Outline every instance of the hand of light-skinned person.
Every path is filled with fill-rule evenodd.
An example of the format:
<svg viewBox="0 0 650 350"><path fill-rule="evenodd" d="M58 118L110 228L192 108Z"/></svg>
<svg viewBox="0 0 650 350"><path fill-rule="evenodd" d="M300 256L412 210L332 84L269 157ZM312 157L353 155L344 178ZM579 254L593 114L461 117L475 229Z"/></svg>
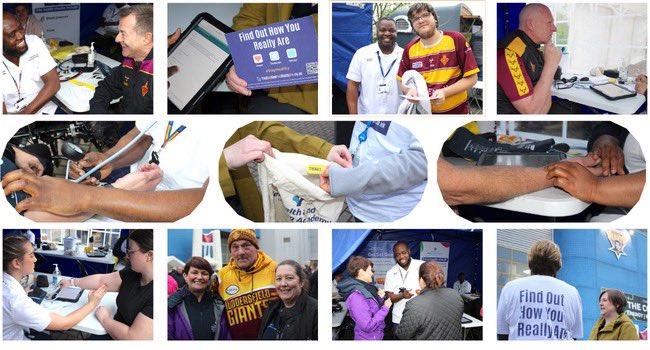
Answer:
<svg viewBox="0 0 650 350"><path fill-rule="evenodd" d="M401 293L403 298L405 299L409 299L413 297L415 295L409 290L407 290Z"/></svg>
<svg viewBox="0 0 650 350"><path fill-rule="evenodd" d="M226 82L231 91L243 95L247 96L251 96L252 92L247 87L247 82L239 77L236 72L235 66L232 66L226 76Z"/></svg>
<svg viewBox="0 0 650 350"><path fill-rule="evenodd" d="M348 168L352 167L352 156L348 149L345 145L334 145L330 150L326 159L339 165L344 168Z"/></svg>
<svg viewBox="0 0 650 350"><path fill-rule="evenodd" d="M95 311L95 315L99 322L103 324L104 320L108 318L110 318L110 314L107 309L103 306L101 306Z"/></svg>
<svg viewBox="0 0 650 350"><path fill-rule="evenodd" d="M76 163L71 163L69 175L71 179L76 179L80 177L85 174L84 168L91 168L99 164L108 158L104 153L96 152L90 152L85 155L83 159ZM99 170L101 179L103 179L110 175L113 169L110 162L103 167ZM96 186L99 185L99 180L92 176L90 176L81 183L88 185L92 185Z"/></svg>
<svg viewBox="0 0 650 350"><path fill-rule="evenodd" d="M101 302L102 299L105 295L108 289L107 285L103 284L105 285L100 286L98 289L90 291L88 295L88 302L92 304L97 305Z"/></svg>
<svg viewBox="0 0 650 350"><path fill-rule="evenodd" d="M2 184L5 196L18 191L24 191L31 196L19 202L16 206L16 211L20 213L26 210L46 211L55 214L66 216L76 215L84 212L83 205L79 199L83 197L79 191L83 191L86 187L61 178L56 178L48 176L38 177L31 173L19 169L6 174L2 180Z"/></svg>
<svg viewBox="0 0 650 350"><path fill-rule="evenodd" d="M44 168L42 164L39 159L35 156L22 150L19 147L9 146L14 148L15 154L15 162L17 167L26 171L34 174L40 176L43 174Z"/></svg>
<svg viewBox="0 0 650 350"><path fill-rule="evenodd" d="M384 305L388 308L390 308L391 307L393 303L391 299L390 298L386 298L385 302L384 300Z"/></svg>
<svg viewBox="0 0 650 350"><path fill-rule="evenodd" d="M552 67L557 67L560 63L562 56L562 51L554 45L551 38L547 43L544 44L544 48L543 55L545 65L549 65Z"/></svg>
<svg viewBox="0 0 650 350"><path fill-rule="evenodd" d="M135 172L130 173L117 180L113 185L116 188L127 190L138 191L142 192L153 191L162 180L164 174L162 170L158 165L152 163L150 164L144 164Z"/></svg>
<svg viewBox="0 0 650 350"><path fill-rule="evenodd" d="M589 156L598 156L602 161L602 176L617 175L622 175L625 173L624 168L625 162L623 149L620 147L618 139L610 135L600 135L595 141Z"/></svg>
<svg viewBox="0 0 650 350"><path fill-rule="evenodd" d="M62 289L67 287L72 286L72 279L61 279L58 284L58 287Z"/></svg>
<svg viewBox="0 0 650 350"><path fill-rule="evenodd" d="M253 135L249 135L244 138L229 146L224 149L223 154L227 165L230 170L233 170L241 167L253 161L260 162L264 160L266 154L274 158L275 158L272 148L272 146L269 142L259 139Z"/></svg>
<svg viewBox="0 0 650 350"><path fill-rule="evenodd" d="M553 185L561 188L576 198L589 203L593 203L598 184L598 178L585 167L578 163L574 162L557 162L546 167L547 172L546 179L553 179Z"/></svg>
<svg viewBox="0 0 650 350"><path fill-rule="evenodd" d="M408 101L412 103L419 103L419 101L420 100L408 98L411 97L415 97L415 98L419 97L418 93L416 88L409 88L408 92L405 94Z"/></svg>
<svg viewBox="0 0 650 350"><path fill-rule="evenodd" d="M180 37L181 33L181 32L180 28L177 28L174 33L168 36L168 47L172 45L177 42ZM179 70L178 66L169 66L168 69L168 78L177 73ZM169 86L169 81L168 83L168 88Z"/></svg>
<svg viewBox="0 0 650 350"><path fill-rule="evenodd" d="M384 298L386 294L384 289L378 289L378 293L377 291L379 297L382 298Z"/></svg>
<svg viewBox="0 0 650 350"><path fill-rule="evenodd" d="M642 74L639 74L635 79L635 91L639 94L645 95L647 92L647 87L648 79L646 75Z"/></svg>
<svg viewBox="0 0 650 350"><path fill-rule="evenodd" d="M319 185L321 189L328 193L331 193L331 187L329 175L329 166L327 166L320 174L320 183Z"/></svg>
<svg viewBox="0 0 650 350"><path fill-rule="evenodd" d="M432 95L432 103L436 106L440 106L445 102L446 96L444 90L445 89L439 89L435 91L434 91Z"/></svg>

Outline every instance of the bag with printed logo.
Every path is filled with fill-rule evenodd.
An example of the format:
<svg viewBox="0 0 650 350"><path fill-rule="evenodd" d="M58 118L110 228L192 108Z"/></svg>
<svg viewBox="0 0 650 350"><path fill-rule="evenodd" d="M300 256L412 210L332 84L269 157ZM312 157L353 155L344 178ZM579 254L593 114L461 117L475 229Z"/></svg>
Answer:
<svg viewBox="0 0 650 350"><path fill-rule="evenodd" d="M265 222L332 222L337 220L343 210L345 197L334 198L319 187L320 175L308 173L307 168L311 165L330 165L329 161L322 159L295 153L283 153L274 149L275 158L268 156L258 166L258 183L262 197Z"/></svg>

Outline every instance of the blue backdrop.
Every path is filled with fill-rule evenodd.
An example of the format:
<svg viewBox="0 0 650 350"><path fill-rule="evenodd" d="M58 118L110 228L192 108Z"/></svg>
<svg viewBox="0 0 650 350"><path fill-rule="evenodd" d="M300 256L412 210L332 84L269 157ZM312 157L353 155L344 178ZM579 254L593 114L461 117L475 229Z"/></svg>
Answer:
<svg viewBox="0 0 650 350"><path fill-rule="evenodd" d="M598 300L601 288L609 288L618 289L626 293L640 296L647 299L647 236L643 234L633 234L631 240L625 247L626 256L622 256L618 260L613 252L608 251L611 245L604 231L598 230L585 230L555 229L554 234L554 240L561 249L563 260L563 266L557 277L576 287L580 294L583 306L583 328L584 339L588 338L591 329L600 316ZM647 328L647 322L633 321L643 330Z"/></svg>
<svg viewBox="0 0 650 350"><path fill-rule="evenodd" d="M450 288L456 280L459 272L464 272L467 279L477 291L482 291L482 230L333 230L332 237L332 262L333 272L343 271L348 258L352 255L362 255L369 241L405 241L409 246L413 258L419 259L419 242L424 241L451 242L449 261L447 283Z"/></svg>
<svg viewBox="0 0 650 350"><path fill-rule="evenodd" d="M372 39L372 29L373 11L372 4L359 4L359 6L349 5L341 3L334 3L332 6L332 73L334 83L345 92L347 88L347 79L345 78L352 58L354 54L358 49L371 43Z"/></svg>

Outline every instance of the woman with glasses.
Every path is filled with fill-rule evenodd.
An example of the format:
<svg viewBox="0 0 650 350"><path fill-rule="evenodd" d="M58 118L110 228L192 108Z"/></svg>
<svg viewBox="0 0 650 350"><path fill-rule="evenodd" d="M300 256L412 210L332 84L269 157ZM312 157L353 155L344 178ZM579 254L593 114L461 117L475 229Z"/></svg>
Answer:
<svg viewBox="0 0 650 350"><path fill-rule="evenodd" d="M462 340L461 322L463 313L464 303L459 293L452 289L446 287L446 277L441 266L434 262L428 261L419 266L419 282L422 289L419 295L407 302L400 322L396 330L396 336L403 340Z"/></svg>
<svg viewBox="0 0 650 350"><path fill-rule="evenodd" d="M373 263L367 258L360 256L353 256L349 258L347 266L347 272L352 277L344 280L338 284L338 288L342 297L346 299L346 305L349 311L350 316L355 321L354 334L355 332L354 340L382 340L384 335L385 322L384 321L392 305L390 298L385 298L385 291L377 288L374 283L374 278Z"/></svg>
<svg viewBox="0 0 650 350"><path fill-rule="evenodd" d="M75 286L86 289L95 289L102 285L107 285L110 292L119 292L116 301L118 310L112 319L109 313L104 307L99 307L95 313L97 318L112 339L121 340L151 340L153 335L153 230L132 230L129 236L127 254L131 266L120 271L107 274L98 274L80 278L67 279L60 282L60 287Z"/></svg>
<svg viewBox="0 0 650 350"><path fill-rule="evenodd" d="M53 331L70 329L84 319L100 302L107 290L107 286L100 284L88 295L88 302L80 308L65 316L58 315L45 309L29 297L20 282L23 278L33 273L35 264L37 260L34 254L34 246L26 237L22 236L11 235L3 237L3 340L29 340L25 332L32 329L39 333L45 330ZM47 337L40 333L36 337L40 339Z"/></svg>

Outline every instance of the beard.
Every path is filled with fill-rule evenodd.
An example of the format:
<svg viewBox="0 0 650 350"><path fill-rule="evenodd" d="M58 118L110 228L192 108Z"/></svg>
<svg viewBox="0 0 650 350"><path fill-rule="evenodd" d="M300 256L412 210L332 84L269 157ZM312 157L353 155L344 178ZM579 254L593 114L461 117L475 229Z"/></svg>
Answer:
<svg viewBox="0 0 650 350"><path fill-rule="evenodd" d="M11 49L6 46L7 45L3 45L3 52L4 56L20 57L21 56L28 50L28 46L26 42L25 40L25 47L22 51L16 48Z"/></svg>
<svg viewBox="0 0 650 350"><path fill-rule="evenodd" d="M434 27L429 30L417 31L416 31L419 37L423 39L428 39L434 36L436 31L435 27Z"/></svg>
<svg viewBox="0 0 650 350"><path fill-rule="evenodd" d="M410 265L411 259L411 258L410 256L404 265L402 265L398 260L398 265L402 267L403 268L405 268Z"/></svg>

